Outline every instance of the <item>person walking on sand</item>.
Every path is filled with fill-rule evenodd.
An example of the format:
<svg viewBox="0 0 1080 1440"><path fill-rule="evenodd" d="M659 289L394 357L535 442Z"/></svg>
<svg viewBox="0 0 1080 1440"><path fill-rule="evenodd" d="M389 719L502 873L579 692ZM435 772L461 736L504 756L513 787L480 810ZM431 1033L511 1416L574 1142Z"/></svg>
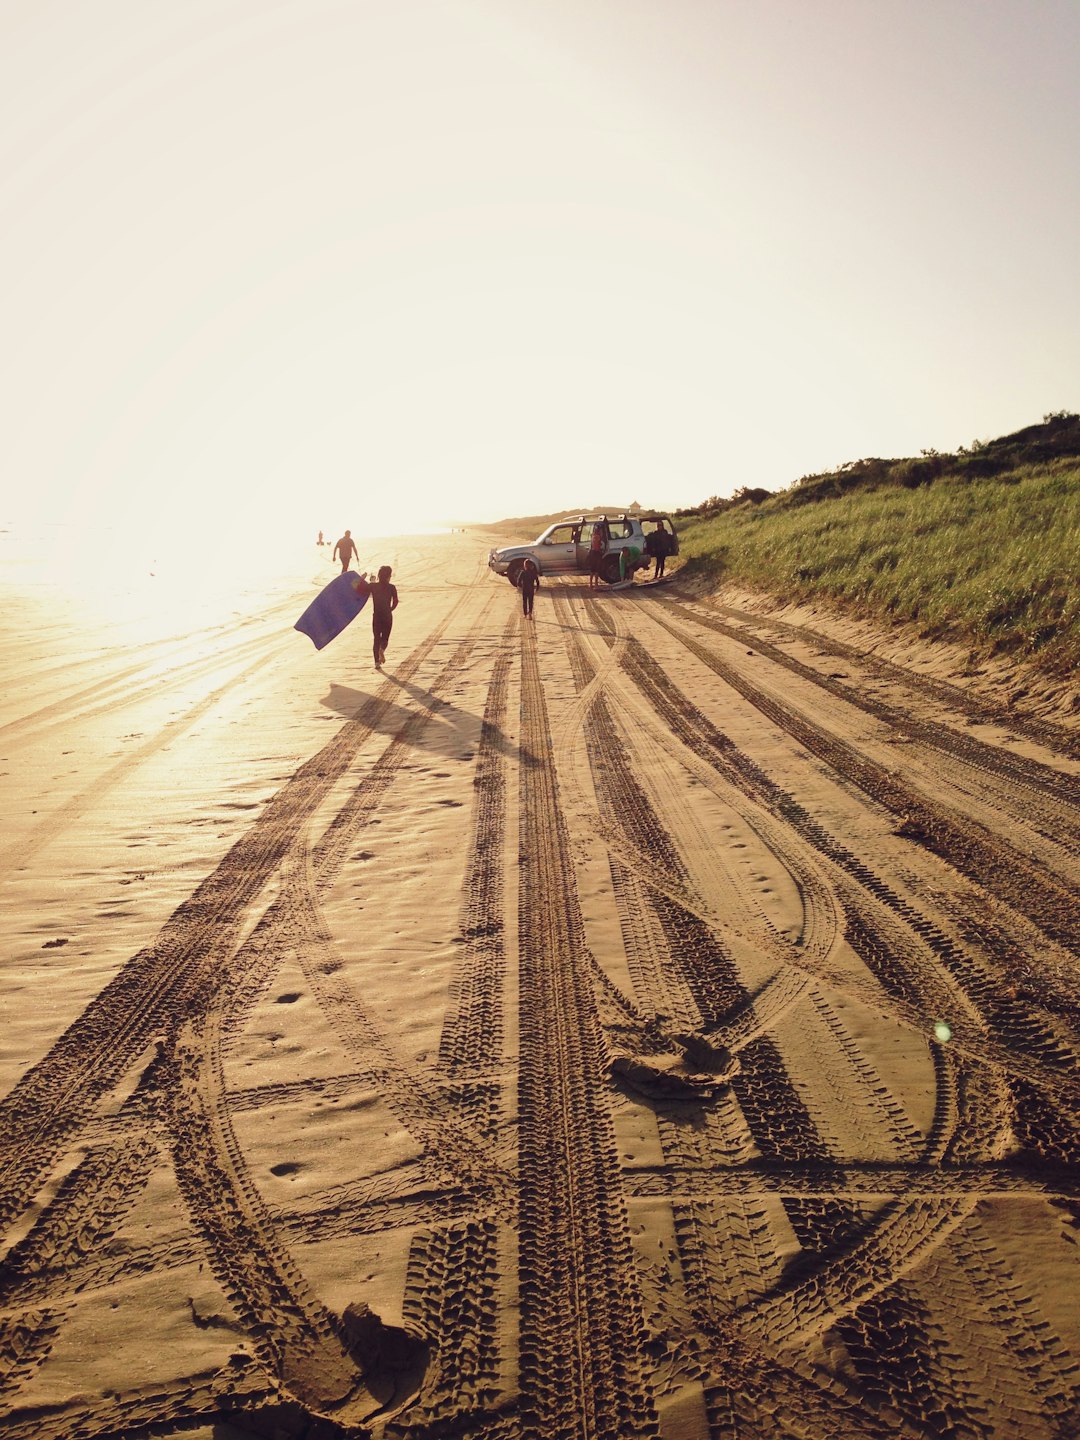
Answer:
<svg viewBox="0 0 1080 1440"><path fill-rule="evenodd" d="M535 592L540 582L540 577L538 569L532 561L527 559L522 568L518 582L522 597L523 618L532 618Z"/></svg>
<svg viewBox="0 0 1080 1440"><path fill-rule="evenodd" d="M370 592L372 607L373 648L375 667L380 668L385 660L387 647L392 627L392 614L398 604L398 593L396 588L391 582L392 568L385 565L379 568L377 580L371 585Z"/></svg>
<svg viewBox="0 0 1080 1440"><path fill-rule="evenodd" d="M590 539L588 560L589 564L589 589L598 589L600 585L601 569L605 546L602 526L598 523L593 525Z"/></svg>
<svg viewBox="0 0 1080 1440"><path fill-rule="evenodd" d="M332 560L336 559L340 556L342 564L342 574L347 571L354 556L358 556L358 549L351 536L351 531L347 528L342 537L335 543Z"/></svg>

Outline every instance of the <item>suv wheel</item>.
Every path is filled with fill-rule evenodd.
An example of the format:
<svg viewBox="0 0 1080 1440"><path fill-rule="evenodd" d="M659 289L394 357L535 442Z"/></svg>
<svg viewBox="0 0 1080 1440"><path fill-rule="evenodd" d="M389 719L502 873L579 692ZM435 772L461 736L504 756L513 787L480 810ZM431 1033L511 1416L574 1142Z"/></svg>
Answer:
<svg viewBox="0 0 1080 1440"><path fill-rule="evenodd" d="M517 587L524 567L524 561L520 558L512 561L508 567L506 578L512 586Z"/></svg>
<svg viewBox="0 0 1080 1440"><path fill-rule="evenodd" d="M601 575L604 581L609 584L616 584L623 578L620 571L619 555L615 552L604 556L601 567Z"/></svg>

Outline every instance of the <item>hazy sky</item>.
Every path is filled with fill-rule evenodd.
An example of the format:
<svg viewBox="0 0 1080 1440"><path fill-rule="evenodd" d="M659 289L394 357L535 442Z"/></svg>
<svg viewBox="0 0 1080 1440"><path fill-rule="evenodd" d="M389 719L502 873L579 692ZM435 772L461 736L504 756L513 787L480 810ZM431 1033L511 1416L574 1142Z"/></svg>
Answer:
<svg viewBox="0 0 1080 1440"><path fill-rule="evenodd" d="M990 437L1080 404L1080 4L1075 0L211 0L0 0L0 459L7 510L187 527L189 521L353 530L455 517L483 519L617 501L681 506L748 484L780 488L805 473L866 455L910 454Z"/></svg>

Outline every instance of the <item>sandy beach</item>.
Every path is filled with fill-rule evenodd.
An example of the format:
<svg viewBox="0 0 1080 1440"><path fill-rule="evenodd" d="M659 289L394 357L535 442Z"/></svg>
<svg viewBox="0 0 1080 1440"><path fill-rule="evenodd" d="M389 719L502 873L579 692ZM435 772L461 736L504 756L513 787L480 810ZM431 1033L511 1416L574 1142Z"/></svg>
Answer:
<svg viewBox="0 0 1080 1440"><path fill-rule="evenodd" d="M286 579L242 581L195 612L171 606L155 576L98 611L15 578L6 585L0 697L2 904L0 1432L14 1440L376 1436L407 1440L927 1440L1068 1440L1080 1432L1080 734L1059 715L1010 706L997 673L981 687L938 653L670 582L589 594L584 579L544 582L526 622L515 590L486 570L487 536L457 533L361 543L361 567L391 564L401 597L384 670L374 669L368 612L320 653L291 625L335 567L315 547Z"/></svg>

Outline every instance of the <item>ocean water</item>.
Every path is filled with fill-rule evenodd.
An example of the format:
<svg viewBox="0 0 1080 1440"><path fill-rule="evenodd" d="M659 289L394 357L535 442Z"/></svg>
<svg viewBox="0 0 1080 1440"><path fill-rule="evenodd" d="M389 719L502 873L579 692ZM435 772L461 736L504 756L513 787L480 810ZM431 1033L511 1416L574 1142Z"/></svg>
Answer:
<svg viewBox="0 0 1080 1440"><path fill-rule="evenodd" d="M119 642L130 643L193 631L249 616L296 596L299 609L339 571L330 559L336 535L326 534L327 544L317 546L317 532L264 531L257 533L235 527L197 532L158 527L142 533L111 524L77 525L65 522L0 521L0 625L9 633L39 622L62 623L110 634ZM386 536L356 536L360 549L359 570L373 567L386 543ZM448 534L447 528L430 528L423 534Z"/></svg>

